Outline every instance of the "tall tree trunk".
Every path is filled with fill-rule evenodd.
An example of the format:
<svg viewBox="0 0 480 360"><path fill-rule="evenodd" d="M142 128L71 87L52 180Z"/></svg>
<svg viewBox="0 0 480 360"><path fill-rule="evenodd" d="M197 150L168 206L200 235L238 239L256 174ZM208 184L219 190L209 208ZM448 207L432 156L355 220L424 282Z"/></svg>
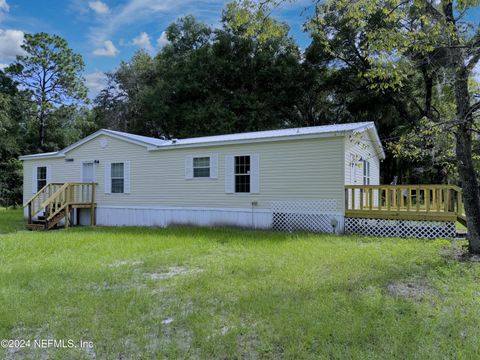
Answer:
<svg viewBox="0 0 480 360"><path fill-rule="evenodd" d="M465 64L464 54L459 45L457 25L454 17L452 0L446 0L442 5L446 20L456 32L453 36L450 36L451 46L448 52L448 56L447 60L455 76L454 83L456 106L456 119L457 123L456 130L456 152L457 166L462 184L465 210L467 221L469 248L471 253L480 254L480 196L476 174L472 157L472 137L473 117L470 111L470 95L468 85L469 71Z"/></svg>
<svg viewBox="0 0 480 360"><path fill-rule="evenodd" d="M45 142L46 144L45 137L45 115L43 111L44 110L42 110L39 115L39 146L41 150L45 150Z"/></svg>
<svg viewBox="0 0 480 360"><path fill-rule="evenodd" d="M472 134L473 118L469 111L470 107L470 99L468 87L468 74L464 66L460 64L460 68L455 75L455 95L457 108L456 115L459 123L456 134L456 156L458 169L463 189L464 203L467 220L469 247L471 253L480 254L480 194L476 174L472 157Z"/></svg>
<svg viewBox="0 0 480 360"><path fill-rule="evenodd" d="M432 117L432 97L433 79L428 70L426 66L422 66L421 69L424 81L425 91L425 104L424 102L425 110L425 116L429 119L433 118Z"/></svg>

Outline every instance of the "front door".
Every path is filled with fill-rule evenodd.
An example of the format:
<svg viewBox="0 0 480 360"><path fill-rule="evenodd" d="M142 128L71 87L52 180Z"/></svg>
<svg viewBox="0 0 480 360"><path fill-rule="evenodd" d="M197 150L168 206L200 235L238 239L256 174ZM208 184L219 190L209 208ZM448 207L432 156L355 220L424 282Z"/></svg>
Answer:
<svg viewBox="0 0 480 360"><path fill-rule="evenodd" d="M86 183L90 183L94 182L94 166L93 162L87 162L83 163L82 182Z"/></svg>
<svg viewBox="0 0 480 360"><path fill-rule="evenodd" d="M81 165L83 166L82 171L82 182L85 183L91 183L95 181L94 167L94 163L92 162L85 162ZM82 191L82 202L89 202L91 194L90 195L91 187L86 187L85 192Z"/></svg>

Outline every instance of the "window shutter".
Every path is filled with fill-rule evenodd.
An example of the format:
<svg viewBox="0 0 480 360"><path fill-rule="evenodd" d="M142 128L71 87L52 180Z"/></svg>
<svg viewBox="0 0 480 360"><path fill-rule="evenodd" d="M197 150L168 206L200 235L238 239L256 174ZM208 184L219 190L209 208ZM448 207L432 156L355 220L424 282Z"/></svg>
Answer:
<svg viewBox="0 0 480 360"><path fill-rule="evenodd" d="M34 195L37 191L37 168L38 167L34 166L32 168L32 193L34 193Z"/></svg>
<svg viewBox="0 0 480 360"><path fill-rule="evenodd" d="M218 177L218 156L219 155L215 154L210 157L210 178L217 179Z"/></svg>
<svg viewBox="0 0 480 360"><path fill-rule="evenodd" d="M110 162L106 162L104 168L104 190L105 194L110 194L111 192L111 164Z"/></svg>
<svg viewBox="0 0 480 360"><path fill-rule="evenodd" d="M53 166L49 165L46 167L47 173L46 178L47 184L51 183L52 181L52 167Z"/></svg>
<svg viewBox="0 0 480 360"><path fill-rule="evenodd" d="M131 170L130 172L131 166L131 162L129 161L125 161L124 164L124 193L129 194L130 194L131 190L131 181L130 176Z"/></svg>
<svg viewBox="0 0 480 360"><path fill-rule="evenodd" d="M225 158L225 192L228 193L234 193L234 187L235 189L234 183L235 179L234 174L234 156L230 155L226 155Z"/></svg>
<svg viewBox="0 0 480 360"><path fill-rule="evenodd" d="M185 157L185 179L193 179L193 156L190 155Z"/></svg>
<svg viewBox="0 0 480 360"><path fill-rule="evenodd" d="M250 163L251 161L250 170L250 192L253 193L259 193L260 191L260 176L259 171L260 173L259 164L259 154L252 154L250 157Z"/></svg>

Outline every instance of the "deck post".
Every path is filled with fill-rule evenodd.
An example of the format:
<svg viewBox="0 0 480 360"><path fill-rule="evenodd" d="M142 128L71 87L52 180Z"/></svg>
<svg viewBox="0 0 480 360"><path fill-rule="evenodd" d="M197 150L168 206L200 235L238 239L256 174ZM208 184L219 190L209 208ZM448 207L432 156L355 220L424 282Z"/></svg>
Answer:
<svg viewBox="0 0 480 360"><path fill-rule="evenodd" d="M32 205L30 202L28 205L28 224L31 224L32 222Z"/></svg>
<svg viewBox="0 0 480 360"><path fill-rule="evenodd" d="M69 205L66 205L65 212L66 212L65 215L65 228L67 229L69 226Z"/></svg>
<svg viewBox="0 0 480 360"><path fill-rule="evenodd" d="M95 184L96 183L92 182L92 190L91 195L92 193L91 204L91 226L95 226Z"/></svg>

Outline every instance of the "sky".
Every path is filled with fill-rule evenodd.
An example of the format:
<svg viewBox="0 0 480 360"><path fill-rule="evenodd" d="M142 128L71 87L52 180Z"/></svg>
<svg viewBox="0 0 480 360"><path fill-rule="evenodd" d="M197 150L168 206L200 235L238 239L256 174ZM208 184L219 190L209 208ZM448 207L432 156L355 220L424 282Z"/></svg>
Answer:
<svg viewBox="0 0 480 360"><path fill-rule="evenodd" d="M45 32L59 35L67 40L72 49L83 56L86 65L84 74L90 97L94 96L103 88L106 79L105 72L114 70L121 60L129 60L136 50L144 49L153 54L166 44L165 29L178 18L190 14L213 27L219 27L222 10L229 1L224 0L64 0L0 0L0 69L15 60L16 55L21 53L20 47L25 33ZM304 33L302 27L312 4L312 0L297 0L294 4L288 3L275 10L274 17L289 24L290 33L301 47L305 48L310 41L308 35Z"/></svg>

